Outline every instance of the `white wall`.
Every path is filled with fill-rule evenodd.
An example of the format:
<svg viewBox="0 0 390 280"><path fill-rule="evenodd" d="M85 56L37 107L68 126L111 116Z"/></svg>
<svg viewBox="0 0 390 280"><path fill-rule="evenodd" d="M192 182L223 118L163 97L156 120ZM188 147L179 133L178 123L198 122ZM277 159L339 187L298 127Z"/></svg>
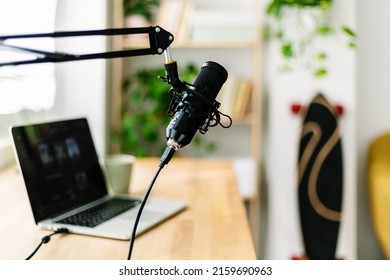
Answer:
<svg viewBox="0 0 390 280"><path fill-rule="evenodd" d="M106 95L106 61L102 60L88 60L77 62L69 62L56 64L58 88L56 99L55 111L55 115L64 118L70 118L78 116L86 116L89 120L95 144L99 154L105 153ZM107 0L58 0L56 31L63 31L86 30L101 29L106 28ZM63 39L58 40L58 50L66 52L82 54L105 51L106 45L106 41L104 37L90 37L86 38L78 37Z"/></svg>
<svg viewBox="0 0 390 280"><path fill-rule="evenodd" d="M264 257L268 259L287 259L303 253L302 239L299 224L295 170L297 165L299 135L302 118L291 113L290 107L293 102L307 104L316 92L320 91L333 102L343 105L346 113L340 118L344 161L344 180L343 221L341 225L337 255L342 258L351 259L356 259L356 132L356 101L355 52L348 49L341 43L336 40L330 43L322 42L330 50L329 59L329 75L323 79L313 78L309 72L302 70L297 70L288 74L279 72L278 49L274 44L265 44L264 64L264 100L267 113L264 133L265 145L263 151L265 170L265 184L268 208L263 225L266 237L263 243ZM352 0L334 1L333 18L335 23L346 24L351 27L355 27L355 2Z"/></svg>
<svg viewBox="0 0 390 280"><path fill-rule="evenodd" d="M390 9L390 1L384 0L375 0L371 1L357 0L358 33L359 35L357 62L357 104L358 108L357 113L357 132L358 170L357 174L358 204L358 255L359 259L385 259L378 245L372 229L367 197L367 189L365 173L366 169L365 165L366 159L366 155L369 143L377 136L382 133L390 131L390 112L389 108L390 100L390 85L389 81L390 73L389 69L390 61L390 34L389 29L390 23L390 19L388 14Z"/></svg>

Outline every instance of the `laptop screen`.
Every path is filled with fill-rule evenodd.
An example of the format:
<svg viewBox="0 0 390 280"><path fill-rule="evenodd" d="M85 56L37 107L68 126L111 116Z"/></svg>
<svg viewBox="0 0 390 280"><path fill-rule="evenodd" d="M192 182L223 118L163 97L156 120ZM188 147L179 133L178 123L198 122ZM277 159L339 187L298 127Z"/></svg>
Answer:
<svg viewBox="0 0 390 280"><path fill-rule="evenodd" d="M107 194L106 184L101 170L89 127L86 118L76 119L15 127L11 128L12 135L16 152L27 190L35 221L37 222L70 209L99 198Z"/></svg>

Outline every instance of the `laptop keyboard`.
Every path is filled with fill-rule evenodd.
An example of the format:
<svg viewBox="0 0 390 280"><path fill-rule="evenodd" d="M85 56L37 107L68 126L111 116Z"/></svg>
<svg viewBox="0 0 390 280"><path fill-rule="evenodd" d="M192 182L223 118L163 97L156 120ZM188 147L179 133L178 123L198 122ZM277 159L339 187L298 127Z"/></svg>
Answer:
<svg viewBox="0 0 390 280"><path fill-rule="evenodd" d="M114 198L110 200L81 212L58 221L58 223L75 225L82 226L90 227L94 227L136 206L140 204L140 200L136 199L126 199Z"/></svg>

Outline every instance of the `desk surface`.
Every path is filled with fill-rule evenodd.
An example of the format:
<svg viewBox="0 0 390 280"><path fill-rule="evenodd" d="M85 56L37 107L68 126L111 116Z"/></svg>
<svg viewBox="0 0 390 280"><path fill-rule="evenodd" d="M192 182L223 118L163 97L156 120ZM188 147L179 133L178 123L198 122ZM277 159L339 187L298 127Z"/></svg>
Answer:
<svg viewBox="0 0 390 280"><path fill-rule="evenodd" d="M217 259L256 259L255 252L243 204L238 191L235 176L230 162L223 160L203 160L175 158L161 171L150 196L175 199L183 199L188 202L189 208L147 232L137 237L134 244L132 259L202 259L206 260ZM21 175L17 172L16 167L12 167L0 173L0 259L25 259L35 248L40 242L42 237L50 232L38 229L34 222ZM33 259L113 259L126 260L130 242L72 234L60 234L52 237L50 242L42 246ZM131 186L133 193L143 195L158 167L158 159L138 159L134 168Z"/></svg>

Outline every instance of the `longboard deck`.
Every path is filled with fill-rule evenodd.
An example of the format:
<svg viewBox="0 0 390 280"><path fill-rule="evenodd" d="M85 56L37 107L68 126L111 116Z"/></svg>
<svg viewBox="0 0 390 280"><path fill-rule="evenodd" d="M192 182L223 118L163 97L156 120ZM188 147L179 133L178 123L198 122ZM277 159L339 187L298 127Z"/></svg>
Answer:
<svg viewBox="0 0 390 280"><path fill-rule="evenodd" d="M342 151L340 135L337 118L336 109L322 94L317 94L305 109L299 146L299 155L297 172L298 186L298 197L300 221L305 252L305 258L310 259L328 260L336 259L336 251L341 217L343 184L343 170Z"/></svg>
<svg viewBox="0 0 390 280"><path fill-rule="evenodd" d="M377 137L370 145L368 153L367 164L368 193L370 209L374 231L381 247L387 259L390 259L390 218L389 220L390 207L390 132Z"/></svg>

